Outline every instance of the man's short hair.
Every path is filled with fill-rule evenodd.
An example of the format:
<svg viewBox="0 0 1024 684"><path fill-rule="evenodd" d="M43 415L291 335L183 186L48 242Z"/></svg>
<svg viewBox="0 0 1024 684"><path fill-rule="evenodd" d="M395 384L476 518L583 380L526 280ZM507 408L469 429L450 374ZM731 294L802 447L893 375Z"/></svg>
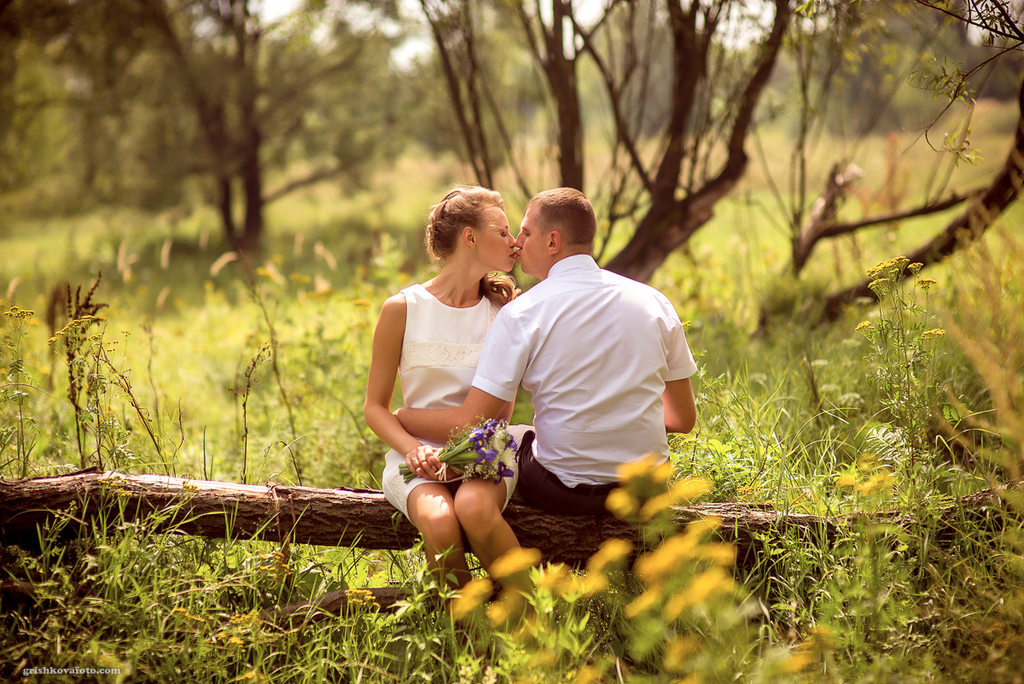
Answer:
<svg viewBox="0 0 1024 684"><path fill-rule="evenodd" d="M536 209L542 232L546 233L553 230L560 233L568 251L575 253L592 253L596 230L596 219L592 205L583 193L573 188L563 187L541 192L534 196L527 205L527 209Z"/></svg>

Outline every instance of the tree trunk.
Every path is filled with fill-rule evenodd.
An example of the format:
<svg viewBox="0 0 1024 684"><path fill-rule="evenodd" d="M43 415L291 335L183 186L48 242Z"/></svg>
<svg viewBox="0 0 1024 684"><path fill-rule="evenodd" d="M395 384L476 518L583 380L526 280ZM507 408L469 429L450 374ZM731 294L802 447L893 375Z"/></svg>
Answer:
<svg viewBox="0 0 1024 684"><path fill-rule="evenodd" d="M558 135L559 176L561 186L584 190L583 142L575 57L566 56L564 28L567 24L567 6L558 0L552 3L552 20L550 33L545 30L546 56L542 61L552 93L557 104L558 117L556 124Z"/></svg>
<svg viewBox="0 0 1024 684"><path fill-rule="evenodd" d="M625 247L605 265L607 269L643 282L648 281L672 251L683 245L713 217L715 204L732 191L745 174L748 162L744 144L753 124L754 112L780 53L793 12L787 0L776 0L772 30L760 47L756 65L745 87L731 106L735 111L731 129L725 137L726 156L718 173L695 188L683 199L677 199L679 179L687 149L686 128L696 83L689 67L677 80L666 148L656 174L649 184L650 208ZM673 4L673 34L676 69L683 69L686 64L702 70L708 47L697 34L694 13L685 14ZM693 64L695 57L701 57L699 64Z"/></svg>

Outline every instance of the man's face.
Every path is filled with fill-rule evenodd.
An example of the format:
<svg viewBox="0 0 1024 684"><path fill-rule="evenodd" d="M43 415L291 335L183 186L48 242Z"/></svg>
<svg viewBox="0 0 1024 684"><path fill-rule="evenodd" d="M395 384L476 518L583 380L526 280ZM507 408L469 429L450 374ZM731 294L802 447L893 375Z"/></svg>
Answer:
<svg viewBox="0 0 1024 684"><path fill-rule="evenodd" d="M543 234L534 209L528 208L523 218L516 242L522 272L541 279L546 277L551 264L547 248L549 235Z"/></svg>

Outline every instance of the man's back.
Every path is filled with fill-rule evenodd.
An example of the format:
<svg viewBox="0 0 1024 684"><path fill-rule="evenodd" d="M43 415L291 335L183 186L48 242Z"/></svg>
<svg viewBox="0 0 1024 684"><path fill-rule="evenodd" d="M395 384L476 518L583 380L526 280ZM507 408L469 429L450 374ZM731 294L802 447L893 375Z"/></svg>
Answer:
<svg viewBox="0 0 1024 684"><path fill-rule="evenodd" d="M510 399L521 377L523 387L533 393L537 460L568 485L613 482L618 465L651 452L668 454L661 395L667 381L689 377L696 369L679 320L667 299L651 287L602 270L588 255L574 255L554 264L547 278L504 308L494 323L473 386L495 396Z"/></svg>

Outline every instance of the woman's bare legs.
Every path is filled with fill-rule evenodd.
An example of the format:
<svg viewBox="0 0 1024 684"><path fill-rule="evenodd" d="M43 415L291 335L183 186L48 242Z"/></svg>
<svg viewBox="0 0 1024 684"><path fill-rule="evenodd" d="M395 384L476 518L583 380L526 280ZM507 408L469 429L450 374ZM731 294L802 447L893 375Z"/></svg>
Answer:
<svg viewBox="0 0 1024 684"><path fill-rule="evenodd" d="M489 572L492 563L507 552L521 547L513 531L503 517L502 512L506 497L506 484L504 480L498 483L485 479L472 478L462 482L454 497L454 510L472 550L481 562L485 570Z"/></svg>
<svg viewBox="0 0 1024 684"><path fill-rule="evenodd" d="M465 585L471 578L465 555L462 528L456 515L455 504L452 494L446 486L439 484L421 484L410 492L407 505L410 519L424 537L424 545L428 567L435 573L439 581L457 588Z"/></svg>

